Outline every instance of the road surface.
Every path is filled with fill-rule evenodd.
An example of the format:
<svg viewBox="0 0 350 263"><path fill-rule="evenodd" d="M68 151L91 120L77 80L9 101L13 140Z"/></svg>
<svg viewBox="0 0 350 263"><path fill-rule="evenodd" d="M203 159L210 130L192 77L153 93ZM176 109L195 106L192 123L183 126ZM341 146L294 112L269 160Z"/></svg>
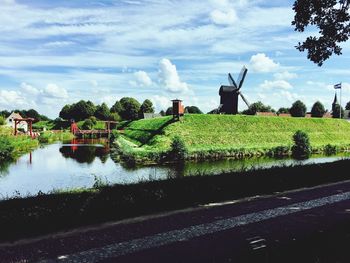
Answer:
<svg viewBox="0 0 350 263"><path fill-rule="evenodd" d="M0 262L350 262L350 256L346 253L350 247L350 181L330 185L276 194L271 196L257 197L217 204L210 204L200 207L128 220L96 226L29 240L22 240L14 243L0 244Z"/></svg>

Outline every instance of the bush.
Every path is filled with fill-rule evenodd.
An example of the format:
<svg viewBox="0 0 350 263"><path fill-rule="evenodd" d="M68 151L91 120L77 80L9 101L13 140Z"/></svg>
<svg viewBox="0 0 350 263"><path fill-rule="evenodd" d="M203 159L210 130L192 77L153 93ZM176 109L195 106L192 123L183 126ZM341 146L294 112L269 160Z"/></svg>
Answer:
<svg viewBox="0 0 350 263"><path fill-rule="evenodd" d="M86 119L82 125L82 129L85 130L91 130L94 126L94 124L92 120L90 119Z"/></svg>
<svg viewBox="0 0 350 263"><path fill-rule="evenodd" d="M290 113L292 117L305 117L306 113L306 107L304 103L299 100L295 101L290 109Z"/></svg>
<svg viewBox="0 0 350 263"><path fill-rule="evenodd" d="M7 159L11 159L13 150L14 150L14 146L11 143L11 142L8 137L2 136L0 138L0 161L7 160Z"/></svg>
<svg viewBox="0 0 350 263"><path fill-rule="evenodd" d="M112 130L111 134L110 135L110 141L113 142L116 140L117 140L120 135L118 131L116 130Z"/></svg>
<svg viewBox="0 0 350 263"><path fill-rule="evenodd" d="M286 146L280 146L273 148L269 153L270 156L275 157L283 157L289 155L290 151L290 147Z"/></svg>
<svg viewBox="0 0 350 263"><path fill-rule="evenodd" d="M327 155L333 155L337 153L337 147L333 145L327 144L324 148L324 153Z"/></svg>
<svg viewBox="0 0 350 263"><path fill-rule="evenodd" d="M0 116L0 125L4 125L5 123L5 118L2 116Z"/></svg>
<svg viewBox="0 0 350 263"><path fill-rule="evenodd" d="M308 134L302 131L298 130L293 136L294 145L292 147L292 156L296 159L308 159L311 153L311 148Z"/></svg>
<svg viewBox="0 0 350 263"><path fill-rule="evenodd" d="M179 136L175 136L172 141L171 146L170 155L169 157L175 161L184 161L187 156L187 150L186 146L184 142Z"/></svg>
<svg viewBox="0 0 350 263"><path fill-rule="evenodd" d="M325 110L324 106L321 102L317 101L313 106L311 110L311 116L314 117L318 118L322 118L326 111Z"/></svg>

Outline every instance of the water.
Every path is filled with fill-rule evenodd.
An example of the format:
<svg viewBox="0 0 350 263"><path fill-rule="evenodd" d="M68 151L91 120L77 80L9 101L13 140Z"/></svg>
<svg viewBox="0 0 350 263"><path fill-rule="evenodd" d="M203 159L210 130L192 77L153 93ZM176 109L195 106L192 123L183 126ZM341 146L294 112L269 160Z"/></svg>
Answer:
<svg viewBox="0 0 350 263"><path fill-rule="evenodd" d="M267 168L273 166L279 166L297 164L331 162L350 156L350 154L330 157L316 156L310 159L303 161L297 161L290 159L277 160L270 158L253 158L242 160L226 160L211 162L187 163L182 167L162 166L142 167L131 169L113 161L110 155L108 142L99 140L75 140L67 143L59 143L43 146L29 154L24 155L15 162L0 164L0 199L18 196L25 197L23 196L35 195L41 192L45 193L78 188L91 188L95 182L95 178L99 178L103 182L111 184L117 183L124 184L137 183L143 181L158 180L183 176L213 174L219 174L223 172L246 170L253 167L258 168Z"/></svg>

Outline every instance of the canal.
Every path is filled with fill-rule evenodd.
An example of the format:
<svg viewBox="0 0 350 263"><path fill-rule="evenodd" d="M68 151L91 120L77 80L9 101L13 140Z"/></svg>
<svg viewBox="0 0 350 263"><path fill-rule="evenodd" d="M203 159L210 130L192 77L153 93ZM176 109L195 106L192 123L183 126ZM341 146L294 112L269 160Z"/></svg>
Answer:
<svg viewBox="0 0 350 263"><path fill-rule="evenodd" d="M241 160L224 160L212 162L207 162L187 163L180 167L166 166L156 166L129 168L112 160L109 145L106 141L100 140L76 140L44 145L30 153L23 156L13 162L4 163L0 164L0 199L29 196L41 193L47 193L82 188L92 188L96 182L107 184L129 184L144 181L159 180L184 176L195 175L213 175L225 172L248 170L254 168L268 168L274 166L281 166L312 163L330 162L349 157L350 154L345 154L329 157L321 156L313 156L309 160L299 161L288 159L256 158L252 158Z"/></svg>

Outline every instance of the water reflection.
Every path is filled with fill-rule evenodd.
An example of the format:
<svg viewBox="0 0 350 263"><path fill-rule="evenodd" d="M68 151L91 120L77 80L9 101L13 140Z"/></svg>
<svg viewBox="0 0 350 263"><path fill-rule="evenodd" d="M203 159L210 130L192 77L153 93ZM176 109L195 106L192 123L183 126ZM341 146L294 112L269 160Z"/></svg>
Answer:
<svg viewBox="0 0 350 263"><path fill-rule="evenodd" d="M60 147L59 150L63 157L73 159L79 163L85 163L89 164L93 163L96 157L100 159L102 163L106 163L108 159L110 150L107 140L98 140L98 141L91 139L74 139L68 143L67 142Z"/></svg>
<svg viewBox="0 0 350 263"><path fill-rule="evenodd" d="M89 188L93 186L97 175L104 182L111 184L128 184L149 181L200 175L213 175L225 172L248 170L254 168L266 168L274 166L282 166L300 164L330 162L338 160L350 156L349 153L330 157L318 156L313 156L310 160L297 161L290 159L286 159L278 160L270 158L253 158L241 160L226 160L211 162L193 162L175 166L159 166L128 168L119 163L114 162L110 156L110 148L107 141L99 140L74 140L62 143L47 145L39 148L29 154L24 155L14 162L6 162L0 163L0 199L19 195L23 196L36 194L40 191L45 193L55 190L62 190L78 188Z"/></svg>

